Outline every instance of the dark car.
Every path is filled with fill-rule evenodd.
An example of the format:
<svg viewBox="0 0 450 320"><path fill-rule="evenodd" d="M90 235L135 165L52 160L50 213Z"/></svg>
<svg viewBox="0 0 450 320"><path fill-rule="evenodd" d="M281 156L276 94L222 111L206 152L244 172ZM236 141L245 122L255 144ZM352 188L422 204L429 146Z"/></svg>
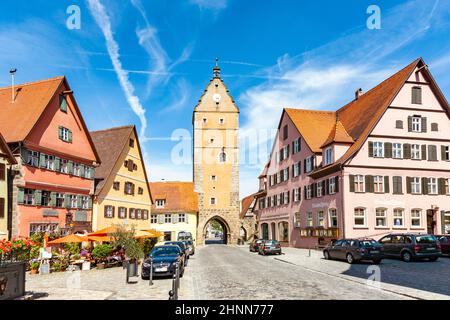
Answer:
<svg viewBox="0 0 450 320"><path fill-rule="evenodd" d="M195 253L195 246L192 240L183 240L182 242L184 243L187 248L187 250L189 254L190 255L188 256L196 254Z"/></svg>
<svg viewBox="0 0 450 320"><path fill-rule="evenodd" d="M277 254L281 255L281 247L280 243L276 240L263 240L259 246L258 253L263 255L270 254Z"/></svg>
<svg viewBox="0 0 450 320"><path fill-rule="evenodd" d="M170 276L174 274L176 267L176 263L179 263L180 273L180 277L182 277L184 273L184 260L183 256L184 254L180 247L176 245L163 245L161 246L157 246L153 248L149 255L149 258L145 259L142 265L142 270L141 275L142 279L148 279L150 275L150 270L151 260L153 263L153 277L164 276Z"/></svg>
<svg viewBox="0 0 450 320"><path fill-rule="evenodd" d="M440 235L435 237L439 240L441 246L441 250L442 254L446 254L450 256L450 234L446 235Z"/></svg>
<svg viewBox="0 0 450 320"><path fill-rule="evenodd" d="M252 252L258 252L259 250L259 248L260 244L264 241L261 239L256 239L252 241L249 245L249 251Z"/></svg>
<svg viewBox="0 0 450 320"><path fill-rule="evenodd" d="M391 234L384 237L379 240L384 249L384 256L387 258L400 258L406 262L423 259L428 259L431 261L436 261L441 255L441 246L435 235L423 234Z"/></svg>
<svg viewBox="0 0 450 320"><path fill-rule="evenodd" d="M379 264L382 260L383 256L383 247L376 241L372 239L342 239L333 242L328 245L323 249L324 258L328 260L329 259L345 260L351 264L360 261L371 261L375 264Z"/></svg>
<svg viewBox="0 0 450 320"><path fill-rule="evenodd" d="M189 253L188 248L183 241L167 241L163 243L165 244L163 245L178 245L181 249L184 255L185 262L188 262L185 260L189 259Z"/></svg>

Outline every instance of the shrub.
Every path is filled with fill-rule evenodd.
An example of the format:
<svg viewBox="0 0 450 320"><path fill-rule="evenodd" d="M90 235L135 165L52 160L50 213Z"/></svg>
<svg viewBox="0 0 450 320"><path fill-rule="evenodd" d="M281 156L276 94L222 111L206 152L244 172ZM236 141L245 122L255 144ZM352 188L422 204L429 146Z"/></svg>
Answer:
<svg viewBox="0 0 450 320"><path fill-rule="evenodd" d="M125 254L128 258L133 260L137 260L143 257L144 253L142 248L134 237L134 228L130 231L126 230L125 226L120 225L116 225L117 231L112 235L115 240L114 243L116 247L124 248Z"/></svg>
<svg viewBox="0 0 450 320"><path fill-rule="evenodd" d="M95 259L104 260L105 258L109 256L113 249L112 246L105 244L104 244L96 246L93 250L92 253Z"/></svg>
<svg viewBox="0 0 450 320"><path fill-rule="evenodd" d="M39 262L35 261L33 262L31 262L30 265L31 270L38 270L39 268L39 264L40 266Z"/></svg>

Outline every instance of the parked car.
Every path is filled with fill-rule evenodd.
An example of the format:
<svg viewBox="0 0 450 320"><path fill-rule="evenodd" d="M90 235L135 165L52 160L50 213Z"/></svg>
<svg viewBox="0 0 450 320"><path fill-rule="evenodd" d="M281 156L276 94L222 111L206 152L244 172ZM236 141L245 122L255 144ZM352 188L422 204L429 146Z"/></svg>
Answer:
<svg viewBox="0 0 450 320"><path fill-rule="evenodd" d="M256 239L252 241L249 245L249 251L252 252L257 252L259 251L259 247L260 245L263 241L263 239Z"/></svg>
<svg viewBox="0 0 450 320"><path fill-rule="evenodd" d="M185 245L187 248L189 256L194 255L195 253L195 246L192 240L185 240L183 241L182 241Z"/></svg>
<svg viewBox="0 0 450 320"><path fill-rule="evenodd" d="M148 258L144 260L142 266L142 270L141 275L142 279L148 279L150 275L150 262L153 261L153 277L164 276L170 276L175 273L176 265L177 261L179 263L180 271L180 277L182 277L184 273L184 269L185 265L183 256L184 254L180 247L176 245L161 245L159 246L155 246L150 253Z"/></svg>
<svg viewBox="0 0 450 320"><path fill-rule="evenodd" d="M177 240L180 241L184 241L189 240L193 241L194 239L193 240L192 234L191 232L181 231L178 233Z"/></svg>
<svg viewBox="0 0 450 320"><path fill-rule="evenodd" d="M383 248L378 242L373 239L342 239L333 242L327 245L323 250L324 258L328 260L331 259L342 260L346 260L350 265L359 261L371 261L375 264L379 264L382 260L383 256Z"/></svg>
<svg viewBox="0 0 450 320"><path fill-rule="evenodd" d="M441 250L442 254L446 254L450 256L450 234L446 234L448 235L439 235L435 237L439 240L441 246Z"/></svg>
<svg viewBox="0 0 450 320"><path fill-rule="evenodd" d="M431 261L436 261L441 255L441 246L435 235L425 234L411 234L392 234L385 236L379 240L384 249L383 255L387 258L400 258L406 262L423 259L428 259Z"/></svg>
<svg viewBox="0 0 450 320"><path fill-rule="evenodd" d="M276 240L263 240L259 246L258 251L258 253L263 255L270 254L277 254L281 255L281 247L280 243Z"/></svg>
<svg viewBox="0 0 450 320"><path fill-rule="evenodd" d="M189 259L190 254L189 253L188 248L183 241L168 241L164 242L164 245L178 245L181 249L184 255L184 258L187 265L187 261L185 260Z"/></svg>

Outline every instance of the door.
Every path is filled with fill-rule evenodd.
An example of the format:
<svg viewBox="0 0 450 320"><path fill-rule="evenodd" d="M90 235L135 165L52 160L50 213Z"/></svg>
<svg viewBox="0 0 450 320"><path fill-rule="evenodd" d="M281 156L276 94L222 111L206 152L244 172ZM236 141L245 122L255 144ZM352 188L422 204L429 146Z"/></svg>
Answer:
<svg viewBox="0 0 450 320"><path fill-rule="evenodd" d="M340 253L338 253L342 246L342 240L337 240L339 241L335 241L331 246L329 252L330 257L333 258L338 258L339 254Z"/></svg>
<svg viewBox="0 0 450 320"><path fill-rule="evenodd" d="M401 235L393 235L391 239L390 251L389 255L399 256L402 250L405 246L405 237Z"/></svg>
<svg viewBox="0 0 450 320"><path fill-rule="evenodd" d="M433 217L434 215L434 211L432 210L427 210L427 233L430 234L434 234L434 221Z"/></svg>
<svg viewBox="0 0 450 320"><path fill-rule="evenodd" d="M383 251L385 255L391 255L392 253L392 237L390 236L385 236L379 240L380 243L383 247L384 251Z"/></svg>

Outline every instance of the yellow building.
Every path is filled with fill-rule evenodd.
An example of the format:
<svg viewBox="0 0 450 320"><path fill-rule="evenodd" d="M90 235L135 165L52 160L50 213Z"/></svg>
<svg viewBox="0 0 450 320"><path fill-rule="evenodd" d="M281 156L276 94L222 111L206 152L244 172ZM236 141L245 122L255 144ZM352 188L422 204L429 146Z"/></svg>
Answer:
<svg viewBox="0 0 450 320"><path fill-rule="evenodd" d="M192 182L153 182L149 184L154 201L152 206L151 221L152 228L164 233L164 241L176 241L180 232L191 232L195 244L196 240L198 204L197 193L194 192L194 187Z"/></svg>
<svg viewBox="0 0 450 320"><path fill-rule="evenodd" d="M212 221L216 221L222 226L224 243L236 244L238 242L240 225L239 218L240 210L239 187L239 145L238 140L239 118L239 110L220 76L220 69L217 65L214 69L213 77L210 81L193 112L194 148L194 166L193 170L195 190L198 194L199 218L197 235L199 240L199 244L204 242L208 227Z"/></svg>
<svg viewBox="0 0 450 320"><path fill-rule="evenodd" d="M116 224L122 224L140 230L150 228L150 213L152 201L145 167L135 126L126 126L96 131L90 133L102 163L95 171L95 185L93 205L92 227L94 231Z"/></svg>
<svg viewBox="0 0 450 320"><path fill-rule="evenodd" d="M8 225L9 210L8 201L8 166L17 163L6 142L0 133L0 240L9 238L9 232L10 228Z"/></svg>

